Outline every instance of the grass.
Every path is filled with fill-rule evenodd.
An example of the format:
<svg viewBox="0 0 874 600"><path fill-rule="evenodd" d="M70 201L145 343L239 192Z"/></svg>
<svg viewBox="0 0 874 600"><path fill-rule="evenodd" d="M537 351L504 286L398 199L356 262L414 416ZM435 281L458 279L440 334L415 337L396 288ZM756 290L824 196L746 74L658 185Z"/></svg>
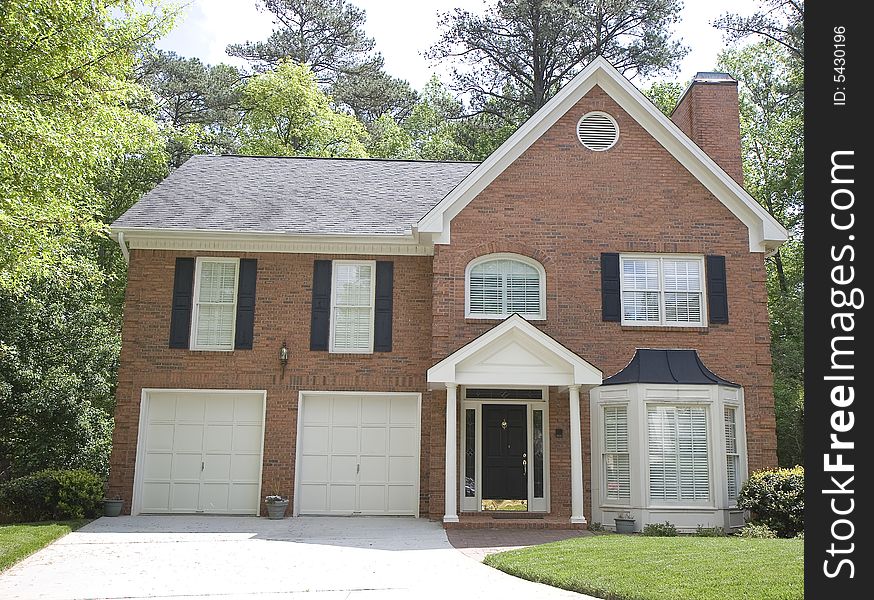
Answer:
<svg viewBox="0 0 874 600"><path fill-rule="evenodd" d="M0 525L0 571L4 570L33 553L41 549L53 541L85 525L90 520L76 520L74 521L49 522L7 525Z"/></svg>
<svg viewBox="0 0 874 600"><path fill-rule="evenodd" d="M756 539L687 537L662 538L622 535L599 535L581 537L487 556L484 562L512 575L609 600L799 600L803 598L803 539Z"/></svg>

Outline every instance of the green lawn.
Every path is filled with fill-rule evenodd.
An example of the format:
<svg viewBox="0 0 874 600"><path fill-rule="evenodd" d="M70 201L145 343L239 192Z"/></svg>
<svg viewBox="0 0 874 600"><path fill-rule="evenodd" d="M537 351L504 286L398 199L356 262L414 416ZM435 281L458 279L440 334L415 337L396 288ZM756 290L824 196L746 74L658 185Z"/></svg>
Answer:
<svg viewBox="0 0 874 600"><path fill-rule="evenodd" d="M0 572L64 535L81 527L90 520L35 523L30 524L0 525Z"/></svg>
<svg viewBox="0 0 874 600"><path fill-rule="evenodd" d="M799 600L803 598L803 539L747 539L728 537L650 537L622 535L594 535L490 555L485 559L485 563L515 576L611 600Z"/></svg>

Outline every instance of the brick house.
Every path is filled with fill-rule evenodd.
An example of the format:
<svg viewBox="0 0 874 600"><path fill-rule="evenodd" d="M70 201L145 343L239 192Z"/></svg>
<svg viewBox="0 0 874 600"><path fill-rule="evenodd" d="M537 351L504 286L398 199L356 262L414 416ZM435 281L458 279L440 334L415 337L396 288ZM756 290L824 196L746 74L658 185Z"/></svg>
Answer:
<svg viewBox="0 0 874 600"><path fill-rule="evenodd" d="M630 512L637 525L668 520L681 527L736 526L743 520L733 501L748 472L777 464L764 259L786 239L786 232L742 188L737 83L725 74L699 73L669 119L601 57L585 69L482 163L194 155L111 226L130 263L109 488L135 513L261 514L265 494L288 495L291 514L378 514L422 516L454 526L494 524L534 527L580 527Z"/></svg>

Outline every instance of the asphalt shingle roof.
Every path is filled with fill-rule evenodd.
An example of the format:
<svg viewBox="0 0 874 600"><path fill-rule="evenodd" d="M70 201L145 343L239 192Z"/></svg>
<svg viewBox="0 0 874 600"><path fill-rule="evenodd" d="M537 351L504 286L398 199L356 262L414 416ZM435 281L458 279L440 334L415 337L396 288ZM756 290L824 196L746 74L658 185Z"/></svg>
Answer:
<svg viewBox="0 0 874 600"><path fill-rule="evenodd" d="M225 156L194 155L113 223L113 227L182 230L285 233L301 234L402 235L470 173L478 164L467 162L405 161L387 160Z"/></svg>

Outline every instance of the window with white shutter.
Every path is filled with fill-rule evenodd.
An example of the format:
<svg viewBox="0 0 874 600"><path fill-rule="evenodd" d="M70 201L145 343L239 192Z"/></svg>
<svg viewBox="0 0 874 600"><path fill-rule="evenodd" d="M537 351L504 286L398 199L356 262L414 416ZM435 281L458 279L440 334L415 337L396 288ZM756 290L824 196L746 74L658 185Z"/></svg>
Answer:
<svg viewBox="0 0 874 600"><path fill-rule="evenodd" d="M545 319L545 272L540 264L530 259L515 255L491 255L474 260L468 267L466 279L466 316L473 318L504 318L515 313L530 319Z"/></svg>
<svg viewBox="0 0 874 600"><path fill-rule="evenodd" d="M630 501L630 465L628 443L628 433L627 410L626 406L606 406L604 410L604 432L603 455L605 490L604 494L606 499L620 501Z"/></svg>
<svg viewBox="0 0 874 600"><path fill-rule="evenodd" d="M692 257L622 255L620 259L621 263L622 325L704 326L704 273L703 258Z"/></svg>
<svg viewBox="0 0 874 600"><path fill-rule="evenodd" d="M375 261L340 261L336 260L332 262L333 268L331 319L331 336L330 347L332 352L347 353L369 353L373 351L374 300L375 292Z"/></svg>
<svg viewBox="0 0 874 600"><path fill-rule="evenodd" d="M740 459L737 441L736 408L725 407L724 410L724 425L726 449L727 482L728 498L733 505L736 501L738 495L740 474L739 469L739 463Z"/></svg>
<svg viewBox="0 0 874 600"><path fill-rule="evenodd" d="M665 406L649 406L647 411L648 452L650 497L652 501L705 501L710 499L707 424L705 407Z"/></svg>
<svg viewBox="0 0 874 600"><path fill-rule="evenodd" d="M234 349L234 338L238 282L239 258L198 258L196 264L195 287L192 322L191 350L202 350L229 351Z"/></svg>

